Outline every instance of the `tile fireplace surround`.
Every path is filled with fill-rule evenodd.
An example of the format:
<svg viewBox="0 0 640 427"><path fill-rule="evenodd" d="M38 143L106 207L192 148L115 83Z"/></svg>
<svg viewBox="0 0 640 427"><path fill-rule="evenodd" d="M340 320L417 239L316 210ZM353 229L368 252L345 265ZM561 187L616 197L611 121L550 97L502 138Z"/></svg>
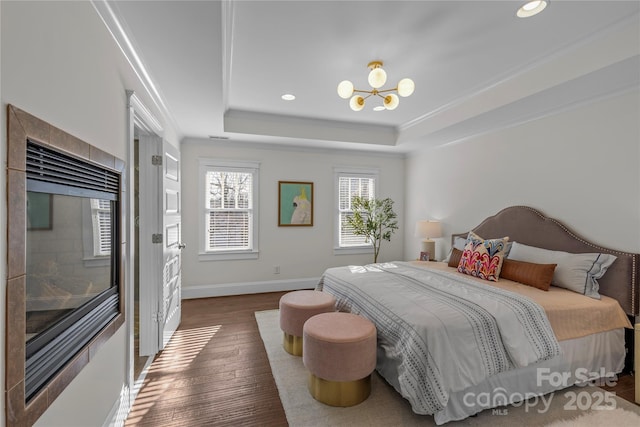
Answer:
<svg viewBox="0 0 640 427"><path fill-rule="evenodd" d="M6 424L13 426L31 426L38 419L82 369L89 363L99 349L124 323L124 269L120 268L120 291L119 314L112 320L85 346L28 402L25 401L25 377L26 305L26 257L25 253L26 241L26 164L25 160L27 138L85 160L113 170L122 174L126 165L123 161L9 104L7 108L7 240L6 323L6 351L5 380ZM124 242L121 234L118 239L121 246L120 267L123 266ZM121 183L120 199L125 200L124 190ZM121 224L125 222L121 212Z"/></svg>

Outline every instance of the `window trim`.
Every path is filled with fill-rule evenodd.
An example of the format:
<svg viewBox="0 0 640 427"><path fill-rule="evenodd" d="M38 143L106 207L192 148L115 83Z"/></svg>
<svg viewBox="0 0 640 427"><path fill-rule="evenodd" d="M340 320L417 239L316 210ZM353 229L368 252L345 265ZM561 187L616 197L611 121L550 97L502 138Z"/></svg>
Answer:
<svg viewBox="0 0 640 427"><path fill-rule="evenodd" d="M334 242L333 255L340 255L372 254L374 252L371 244L358 246L340 247L340 210L339 199L340 195L339 186L339 178L345 176L363 178L373 178L375 183L374 188L374 197L378 198L379 186L379 169L375 168L343 167L334 167Z"/></svg>
<svg viewBox="0 0 640 427"><path fill-rule="evenodd" d="M221 160L212 158L199 158L198 185L198 195L197 199L199 224L198 229L199 238L198 257L198 261L214 261L258 259L259 253L259 179L260 163L249 161ZM206 251L206 222L203 217L207 211L206 206L205 194L206 188L205 179L206 173L213 169L224 169L253 174L252 185L252 231L251 236L252 247L249 249L235 249L211 251Z"/></svg>

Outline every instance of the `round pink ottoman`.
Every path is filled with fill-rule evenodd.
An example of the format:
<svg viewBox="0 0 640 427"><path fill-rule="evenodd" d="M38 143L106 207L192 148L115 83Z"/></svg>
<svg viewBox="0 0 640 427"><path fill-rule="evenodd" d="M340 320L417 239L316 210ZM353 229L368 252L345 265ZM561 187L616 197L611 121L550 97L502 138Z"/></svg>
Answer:
<svg viewBox="0 0 640 427"><path fill-rule="evenodd" d="M335 305L336 301L334 296L325 292L309 290L302 290L288 293L282 296L279 302L280 316L280 327L284 334L283 345L284 349L291 354L301 357L303 350L303 326L307 319L317 314L335 311Z"/></svg>
<svg viewBox="0 0 640 427"><path fill-rule="evenodd" d="M371 375L376 365L376 329L373 323L364 317L348 313L335 312L316 315L305 322L303 334L303 363L310 373L308 387L311 394L316 400L332 406L353 406L367 399L371 390Z"/></svg>

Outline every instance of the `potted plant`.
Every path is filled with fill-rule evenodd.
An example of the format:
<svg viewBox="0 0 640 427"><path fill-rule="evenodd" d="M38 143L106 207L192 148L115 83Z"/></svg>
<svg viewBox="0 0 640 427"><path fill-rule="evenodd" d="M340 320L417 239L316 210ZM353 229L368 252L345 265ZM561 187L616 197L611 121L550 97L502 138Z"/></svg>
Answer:
<svg viewBox="0 0 640 427"><path fill-rule="evenodd" d="M353 215L346 218L347 222L353 229L354 234L359 235L366 236L366 240L372 244L374 251L374 263L376 263L380 250L382 240L390 241L392 235L398 227L396 219L397 215L393 210L393 200L389 198L381 199L371 199L358 196L354 196L352 200L352 205Z"/></svg>

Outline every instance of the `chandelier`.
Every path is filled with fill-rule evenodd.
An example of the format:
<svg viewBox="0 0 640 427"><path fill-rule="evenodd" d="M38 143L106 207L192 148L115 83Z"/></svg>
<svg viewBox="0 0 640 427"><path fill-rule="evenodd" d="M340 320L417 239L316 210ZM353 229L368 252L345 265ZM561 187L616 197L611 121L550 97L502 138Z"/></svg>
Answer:
<svg viewBox="0 0 640 427"><path fill-rule="evenodd" d="M385 109L390 110L394 110L399 104L399 100L398 95L404 97L408 97L414 92L415 86L414 82L408 78L403 78L394 89L379 89L386 83L387 77L386 72L382 69L383 61L372 61L367 65L371 70L368 76L368 83L374 89L368 90L361 90L355 89L353 84L350 80L345 80L339 83L337 90L339 96L344 99L350 98L349 104L351 109L355 111L361 111L365 105L365 100L371 96L377 96L383 99L383 105L373 108L377 111ZM354 93L368 94L365 97ZM393 93L388 93L394 91L398 94Z"/></svg>

